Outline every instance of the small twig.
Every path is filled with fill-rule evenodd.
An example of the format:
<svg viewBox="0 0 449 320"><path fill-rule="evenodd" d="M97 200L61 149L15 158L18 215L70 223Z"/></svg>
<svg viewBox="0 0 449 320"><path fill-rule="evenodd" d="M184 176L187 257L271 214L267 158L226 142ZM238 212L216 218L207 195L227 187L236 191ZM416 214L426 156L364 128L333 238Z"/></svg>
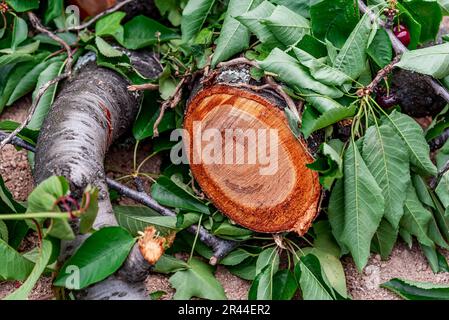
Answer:
<svg viewBox="0 0 449 320"><path fill-rule="evenodd" d="M175 108L180 102L182 98L183 89L183 85L185 84L187 78L182 78L178 84L175 89L175 92L172 97L165 101L162 105L160 111L160 113L154 124L153 129L153 136L158 138L159 134L158 127L162 120L165 114L165 111L169 108Z"/></svg>
<svg viewBox="0 0 449 320"><path fill-rule="evenodd" d="M400 61L400 56L396 56L392 61L391 63L390 63L379 71L376 76L370 84L365 87L360 89L356 92L359 97L365 97L371 95L380 82L390 74L394 68L396 63Z"/></svg>
<svg viewBox="0 0 449 320"><path fill-rule="evenodd" d="M16 136L18 134L28 125L32 118L41 99L46 92L52 85L56 84L60 81L70 76L69 72L61 74L61 75L41 86L31 106L27 116L26 120L3 140L0 144L0 150L7 144L9 144Z"/></svg>
<svg viewBox="0 0 449 320"><path fill-rule="evenodd" d="M159 89L159 85L151 83L145 83L147 84L136 85L132 85L128 86L128 91L133 91L131 92L138 91L146 91L144 90L152 91L157 90Z"/></svg>
<svg viewBox="0 0 449 320"><path fill-rule="evenodd" d="M238 242L221 239L211 234L202 226L193 225L186 229L189 233L195 234L198 232L199 237L202 242L211 247L214 252L213 256L210 260L210 264L214 265L234 249L238 246ZM133 190L113 180L108 178L107 183L110 188L116 190L122 195L137 202L149 207L150 208L157 211L160 215L167 216L176 217L176 213L168 208L162 206L158 203L146 193Z"/></svg>
<svg viewBox="0 0 449 320"><path fill-rule="evenodd" d="M449 170L449 162L448 160L438 173L438 175L437 176L432 178L429 183L430 188L433 190L437 187L440 180Z"/></svg>
<svg viewBox="0 0 449 320"><path fill-rule="evenodd" d="M145 189L143 180L139 177L135 177L134 179L134 183L137 189L137 191L141 192L145 192Z"/></svg>
<svg viewBox="0 0 449 320"><path fill-rule="evenodd" d="M71 47L61 38L51 31L44 27L39 19L34 13L30 11L28 14L29 19L33 27L38 31L46 35L58 43L64 48L67 53L68 56L65 68L65 72L71 74L72 70L73 60L73 53Z"/></svg>
<svg viewBox="0 0 449 320"><path fill-rule="evenodd" d="M35 146L18 137L14 136L8 144L10 144L24 149L28 151L35 152ZM5 132L0 131L0 141L2 141L6 140L9 136L9 134Z"/></svg>
<svg viewBox="0 0 449 320"><path fill-rule="evenodd" d="M292 98L288 95L280 84L276 83L272 77L270 76L266 76L265 78L268 85L277 93L284 99L287 105L295 115L299 121L299 125L301 126L302 122L301 116L300 116L296 105Z"/></svg>
<svg viewBox="0 0 449 320"><path fill-rule="evenodd" d="M125 0L125 1L118 3L114 6L108 9L93 17L88 21L78 26L76 26L70 27L66 29L58 30L58 32L71 31L80 31L89 27L94 23L103 17L119 10L126 5L136 0Z"/></svg>
<svg viewBox="0 0 449 320"><path fill-rule="evenodd" d="M246 83L229 83L228 85L232 87L243 88L251 90L257 92L269 89L272 89L272 87L270 84L258 85L253 85Z"/></svg>
<svg viewBox="0 0 449 320"><path fill-rule="evenodd" d="M73 57L73 52L70 46L61 38L49 30L44 27L37 16L32 12L28 12L28 16L31 23L35 29L44 34L45 34L58 43L64 48L67 53L67 58L65 68L65 72L54 79L46 83L40 87L36 96L31 106L26 119L21 125L17 128L5 139L0 143L0 150L7 144L19 133L28 125L32 118L41 99L48 89L53 85L66 78L70 78L72 73Z"/></svg>
<svg viewBox="0 0 449 320"><path fill-rule="evenodd" d="M219 63L217 66L218 68L222 68L244 64L259 68L258 62L250 60L244 57L239 57L241 58L235 58L235 59L224 62Z"/></svg>
<svg viewBox="0 0 449 320"><path fill-rule="evenodd" d="M431 152L433 152L440 149L446 143L449 138L449 129L446 129L441 135L437 137L430 141L429 140L429 144Z"/></svg>

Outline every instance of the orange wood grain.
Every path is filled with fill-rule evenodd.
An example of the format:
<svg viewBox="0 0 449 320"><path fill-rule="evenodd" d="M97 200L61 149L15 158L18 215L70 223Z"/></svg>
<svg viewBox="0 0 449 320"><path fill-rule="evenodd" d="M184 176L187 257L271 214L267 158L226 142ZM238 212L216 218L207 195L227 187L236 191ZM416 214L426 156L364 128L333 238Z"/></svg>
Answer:
<svg viewBox="0 0 449 320"><path fill-rule="evenodd" d="M190 167L195 178L205 193L217 208L237 223L247 228L258 232L271 233L294 231L301 235L306 233L317 214L321 192L318 174L307 168L306 164L313 162L313 157L309 154L305 142L296 138L291 131L283 111L264 98L251 92L224 85L216 85L201 91L189 103L184 122L184 127L192 136L195 122L201 121L203 131L209 128L216 128L222 132L226 129L276 129L279 137L278 150L278 169L274 175L260 175L261 164L217 164L191 163ZM188 147L190 160L193 160L194 153L198 151L192 138ZM255 146L245 143L244 148L254 150ZM223 157L226 149L222 147Z"/></svg>

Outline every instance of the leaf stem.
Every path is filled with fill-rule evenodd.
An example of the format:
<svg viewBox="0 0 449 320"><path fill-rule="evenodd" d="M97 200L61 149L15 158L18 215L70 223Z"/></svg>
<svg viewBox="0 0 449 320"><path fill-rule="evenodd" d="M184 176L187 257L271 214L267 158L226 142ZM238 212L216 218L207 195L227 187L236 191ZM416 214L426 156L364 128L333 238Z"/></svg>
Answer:
<svg viewBox="0 0 449 320"><path fill-rule="evenodd" d="M201 214L200 218L199 218L197 231L195 235L194 242L193 242L190 254L188 261L189 264L190 262L193 257L194 252L196 245L198 239L199 233L200 228L203 216L203 214Z"/></svg>
<svg viewBox="0 0 449 320"><path fill-rule="evenodd" d="M50 219L70 219L71 217L69 213L67 212L51 212L49 213L36 213L14 214L10 214L0 215L0 220L16 220L35 219L43 219L41 218Z"/></svg>

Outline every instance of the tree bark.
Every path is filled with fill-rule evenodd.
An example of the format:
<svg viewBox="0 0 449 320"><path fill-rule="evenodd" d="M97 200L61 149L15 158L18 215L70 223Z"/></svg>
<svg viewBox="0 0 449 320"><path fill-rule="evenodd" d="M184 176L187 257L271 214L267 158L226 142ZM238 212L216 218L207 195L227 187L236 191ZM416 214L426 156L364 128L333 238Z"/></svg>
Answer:
<svg viewBox="0 0 449 320"><path fill-rule="evenodd" d="M203 80L203 84L197 86L189 102L184 122L184 128L189 134L189 141L184 140L192 172L202 189L218 209L237 223L256 232L273 233L292 231L302 235L307 232L318 212L321 190L318 174L305 166L314 160L304 139L293 135L284 111L285 103L276 93L265 85L258 88L252 81L246 64L218 70L216 78ZM265 154L272 162L260 156Z"/></svg>
<svg viewBox="0 0 449 320"><path fill-rule="evenodd" d="M137 114L141 98L140 94L127 91L129 82L113 71L96 66L95 56L88 54L79 61L77 70L72 79L64 84L45 120L41 129L36 149L34 177L37 184L54 175L64 176L70 182L71 190L74 196L80 198L87 185L93 185L99 189L99 212L93 228L117 225L109 197L103 163L106 152L111 144L131 126ZM146 299L142 284L131 284L132 281L142 280L151 267L148 263L142 263L139 250L133 249L119 276L113 275L103 283L95 285L80 293L78 297L114 298L133 299L137 298ZM137 53L139 54L128 53L135 68L139 68L147 77L154 78L162 71L157 60L153 54ZM80 235L74 241L63 243L61 260L66 259L87 237ZM105 290L110 282L111 290ZM136 269L134 261L140 264ZM109 295L102 297L108 291Z"/></svg>

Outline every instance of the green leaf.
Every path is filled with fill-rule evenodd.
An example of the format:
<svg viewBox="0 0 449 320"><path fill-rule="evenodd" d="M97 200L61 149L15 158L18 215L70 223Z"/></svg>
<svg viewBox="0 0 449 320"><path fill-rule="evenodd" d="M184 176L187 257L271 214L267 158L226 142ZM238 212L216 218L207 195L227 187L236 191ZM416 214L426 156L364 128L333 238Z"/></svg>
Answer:
<svg viewBox="0 0 449 320"><path fill-rule="evenodd" d="M179 231L188 227L198 222L199 218L198 214L189 213L183 215L184 219L181 226L177 226L177 217L162 216L157 212L150 208L142 206L114 206L114 211L118 224L128 230L133 236L137 236L140 231L144 231L147 226L154 226L160 233L167 234L173 231Z"/></svg>
<svg viewBox="0 0 449 320"><path fill-rule="evenodd" d="M234 275L245 280L252 281L256 278L256 266L255 264L257 259L254 258L250 258L245 260L241 263L235 266L227 266L227 269Z"/></svg>
<svg viewBox="0 0 449 320"><path fill-rule="evenodd" d="M7 188L3 179L1 175L0 176L0 214L3 213L8 213L12 212L17 213L21 213L23 208L20 204L15 201L12 195L8 189Z"/></svg>
<svg viewBox="0 0 449 320"><path fill-rule="evenodd" d="M344 181L342 178L335 183L331 193L329 202L327 216L328 214L329 222L331 227L332 233L343 252L346 252L347 250L345 246L341 241L345 224L345 212Z"/></svg>
<svg viewBox="0 0 449 320"><path fill-rule="evenodd" d="M107 42L100 37L98 36L96 37L95 38L95 42L97 47L101 54L107 57L112 58L116 57L120 57L124 54L122 52L116 49Z"/></svg>
<svg viewBox="0 0 449 320"><path fill-rule="evenodd" d="M271 0L272 2L276 4L285 6L291 10L301 15L306 18L310 18L310 10L312 6L318 2L322 1L320 0Z"/></svg>
<svg viewBox="0 0 449 320"><path fill-rule="evenodd" d="M378 29L376 34L372 42L369 46L367 50L367 54L371 57L378 66L382 68L389 64L393 57L393 50L391 42L389 37L387 33L384 29Z"/></svg>
<svg viewBox="0 0 449 320"><path fill-rule="evenodd" d="M439 5L440 5L443 10L443 14L446 15L448 15L449 13L449 0L438 0Z"/></svg>
<svg viewBox="0 0 449 320"><path fill-rule="evenodd" d="M382 259L386 260L390 255L397 240L398 234L398 228L394 228L386 219L382 219L378 229L375 234L373 239L372 246L372 250L380 254Z"/></svg>
<svg viewBox="0 0 449 320"><path fill-rule="evenodd" d="M322 40L327 39L340 49L343 46L345 41L349 36L357 24L359 19L359 11L352 1L342 0L325 0L319 2L311 7L310 12L311 17L313 34L318 38Z"/></svg>
<svg viewBox="0 0 449 320"><path fill-rule="evenodd" d="M366 58L367 57L366 50L367 49L372 26L369 16L364 15L352 32L342 48L336 57L333 67L336 69L345 73L353 79L357 79L361 75L365 68Z"/></svg>
<svg viewBox="0 0 449 320"><path fill-rule="evenodd" d="M305 18L284 6L277 6L270 16L262 21L262 24L266 25L271 33L283 44L287 46L293 45L297 43L302 39L304 35L310 33L310 22Z"/></svg>
<svg viewBox="0 0 449 320"><path fill-rule="evenodd" d="M407 47L412 50L416 49L419 43L420 43L420 39L422 27L420 23L416 20L412 13L407 10L407 8L400 3L398 2L396 6L396 8L399 10L399 14L401 22L405 25L406 25L409 30L411 38L410 43Z"/></svg>
<svg viewBox="0 0 449 320"><path fill-rule="evenodd" d="M290 270L280 270L274 275L273 280L273 285L272 300L291 300L294 296L297 290L298 290L298 286L297 282L295 278Z"/></svg>
<svg viewBox="0 0 449 320"><path fill-rule="evenodd" d="M266 43L268 46L271 45L275 46L279 45L279 42L270 30L267 25L262 23L262 20L268 18L272 14L276 7L268 1L263 1L260 5L253 9L239 16L234 18L246 26L262 43Z"/></svg>
<svg viewBox="0 0 449 320"><path fill-rule="evenodd" d="M219 225L213 232L213 234L225 239L235 240L239 240L240 241L249 239L253 234L254 233L250 230L236 226L233 225L226 221L225 221Z"/></svg>
<svg viewBox="0 0 449 320"><path fill-rule="evenodd" d="M63 15L64 13L64 0L49 0L47 6L45 13L44 24L48 24L53 20Z"/></svg>
<svg viewBox="0 0 449 320"><path fill-rule="evenodd" d="M351 82L352 80L349 76L342 72L332 67L327 65L314 57L310 54L298 48L293 48L296 56L302 65L308 67L312 75L316 80L320 81L325 84L329 85L333 85L340 86L347 82Z"/></svg>
<svg viewBox="0 0 449 320"><path fill-rule="evenodd" d="M1 56L0 57L0 67L2 67L7 65L16 64L16 63L29 61L33 59L33 56L29 54L19 53L12 53L14 54L9 54Z"/></svg>
<svg viewBox="0 0 449 320"><path fill-rule="evenodd" d="M320 41L314 37L310 35L306 34L299 43L298 43L296 47L302 50L307 52L312 55L316 58L322 58L327 56L327 50L325 45Z"/></svg>
<svg viewBox="0 0 449 320"><path fill-rule="evenodd" d="M421 26L420 42L424 43L428 41L434 41L437 37L442 19L442 11L437 1L433 0L415 0L411 1L407 1L403 2L403 4L413 16L415 19Z"/></svg>
<svg viewBox="0 0 449 320"><path fill-rule="evenodd" d="M81 215L80 220L79 227L79 231L82 235L92 231L92 227L96 219L99 207L98 208L98 203L99 189L88 186L84 192L81 204L81 208L86 208L87 205L87 210Z"/></svg>
<svg viewBox="0 0 449 320"><path fill-rule="evenodd" d="M123 12L118 11L120 12L115 12L104 17L97 21L95 27L95 35L100 37L101 36L114 36L119 42L123 42L124 33L124 29L121 23L127 13Z"/></svg>
<svg viewBox="0 0 449 320"><path fill-rule="evenodd" d="M7 102L7 106L11 106L15 102L30 92L34 89L37 83L39 77L42 72L48 67L50 63L55 60L47 60L40 63L35 66L27 73L23 77L23 72L20 76L20 80L14 87L14 89L9 98Z"/></svg>
<svg viewBox="0 0 449 320"><path fill-rule="evenodd" d="M14 50L23 42L27 39L28 35L28 26L25 20L15 15L14 20L14 24L13 28L12 39L11 48Z"/></svg>
<svg viewBox="0 0 449 320"><path fill-rule="evenodd" d="M139 141L153 136L153 130L154 124L159 116L160 110L160 105L157 101L159 95L153 91L145 92L144 100L137 117L133 127L133 134L135 139ZM171 130L176 128L175 116L175 112L172 110L167 110L161 122L158 127L159 134L166 131Z"/></svg>
<svg viewBox="0 0 449 320"><path fill-rule="evenodd" d="M273 265L274 267L273 266L274 273L276 273L278 269L280 259L278 254L275 248L270 248L266 249L260 253L256 263L256 274L259 274L266 266Z"/></svg>
<svg viewBox="0 0 449 320"><path fill-rule="evenodd" d="M437 174L437 169L430 159L430 149L424 137L422 129L416 121L410 117L395 110L390 115L386 117L388 121L384 121L384 123L388 123L404 141L409 151L411 163L423 173L434 176Z"/></svg>
<svg viewBox="0 0 449 320"><path fill-rule="evenodd" d="M162 175L152 187L151 192L152 197L158 202L163 205L171 207L184 209L206 214L210 214L209 208L194 196L183 189L176 184L170 179Z"/></svg>
<svg viewBox="0 0 449 320"><path fill-rule="evenodd" d="M253 256L253 254L241 248L238 248L229 254L223 259L220 262L220 264L228 266L233 266L237 265L241 263L248 258Z"/></svg>
<svg viewBox="0 0 449 320"><path fill-rule="evenodd" d="M28 202L27 213L51 212L53 210L58 210L54 205L58 198L67 194L69 190L69 186L67 180L62 177L52 176L38 185L28 197Z"/></svg>
<svg viewBox="0 0 449 320"><path fill-rule="evenodd" d="M403 298L407 300L449 300L449 286L447 285L438 284L422 282L418 282L402 279L394 278L387 282L382 284L381 287L385 288L397 294Z"/></svg>
<svg viewBox="0 0 449 320"><path fill-rule="evenodd" d="M29 123L27 128L35 130L39 130L53 102L56 92L57 88L57 84L53 84L55 85L50 86L47 91L43 94ZM33 100L35 99L41 87L61 74L64 66L63 62L58 61L50 64L39 76L35 91L33 93Z"/></svg>
<svg viewBox="0 0 449 320"><path fill-rule="evenodd" d="M186 43L195 38L201 29L205 22L215 3L215 0L189 0L183 11L181 23L182 39Z"/></svg>
<svg viewBox="0 0 449 320"><path fill-rule="evenodd" d="M179 38L178 34L156 21L145 16L140 15L127 22L124 26L123 42L120 38L116 40L121 44L128 49L135 50L143 48L160 42L164 42Z"/></svg>
<svg viewBox="0 0 449 320"><path fill-rule="evenodd" d="M330 286L344 298L348 297L347 296L346 279L343 267L339 257L315 247L315 243L313 248L304 248L303 251L304 255L312 254L318 259L324 273L328 281L329 286Z"/></svg>
<svg viewBox="0 0 449 320"><path fill-rule="evenodd" d="M17 135L21 138L33 145L35 145L38 137L39 132L38 131L30 130L26 128L25 128ZM16 122L8 120L6 120L0 122L0 130L2 130L6 132L11 132L18 128L20 124Z"/></svg>
<svg viewBox="0 0 449 320"><path fill-rule="evenodd" d="M340 249L337 244L333 235L329 221L324 220L313 223L313 227L314 239L313 246L314 248L331 255L336 257L340 257Z"/></svg>
<svg viewBox="0 0 449 320"><path fill-rule="evenodd" d="M343 232L341 241L347 246L350 251L359 270L362 270L367 263L370 252L370 247L371 241L381 221L384 211L384 198L381 190L376 181L363 160L355 143L351 142L345 153L344 160L344 179L345 201L345 226Z"/></svg>
<svg viewBox="0 0 449 320"><path fill-rule="evenodd" d="M399 229L399 234L403 240L407 245L410 250L413 246L413 239L410 233L402 228Z"/></svg>
<svg viewBox="0 0 449 320"><path fill-rule="evenodd" d="M16 280L21 281L25 280L33 269L33 263L21 255L15 250L4 240L0 240L0 259L2 262L0 265L0 277L6 280Z"/></svg>
<svg viewBox="0 0 449 320"><path fill-rule="evenodd" d="M177 259L169 255L165 254L161 256L161 257L157 262L154 267L152 271L167 274L177 272L177 271L189 269L189 265L185 262L182 260Z"/></svg>
<svg viewBox="0 0 449 320"><path fill-rule="evenodd" d="M435 78L440 79L444 78L449 75L449 43L442 44L421 49L405 52L402 56L400 61L396 65L396 67L432 76Z"/></svg>
<svg viewBox="0 0 449 320"><path fill-rule="evenodd" d="M435 205L431 195L430 196L429 187L422 177L417 174L412 174L412 181L417 193L419 200L425 205L432 208L435 208Z"/></svg>
<svg viewBox="0 0 449 320"><path fill-rule="evenodd" d="M8 78L6 83L3 89L2 95L0 98L0 112L6 106L9 99L14 90L16 89L19 82L23 79L23 75L28 73L35 65L34 60L29 62L21 63L12 69L12 73Z"/></svg>
<svg viewBox="0 0 449 320"><path fill-rule="evenodd" d="M173 298L174 300L187 300L193 297L214 300L226 300L226 296L223 288L214 276L212 267L197 259L194 258L189 261L189 269L176 272L169 280L171 285L177 290Z"/></svg>
<svg viewBox="0 0 449 320"><path fill-rule="evenodd" d="M309 106L307 106L304 112L302 121L303 125L301 129L305 137L307 138L314 132L320 129L322 129L334 124L344 119L352 117L355 113L356 109L356 105L353 105L349 107L333 107L322 114L318 114ZM312 96L309 95L304 98L314 105L318 105L322 106L327 101L332 100L326 97Z"/></svg>
<svg viewBox="0 0 449 320"><path fill-rule="evenodd" d="M279 266L279 256L275 248L269 248L261 252L257 260L256 265L256 277L248 293L248 298L251 300L269 300L273 299L273 294L274 286L273 279L274 275L278 272Z"/></svg>
<svg viewBox="0 0 449 320"><path fill-rule="evenodd" d="M127 231L120 227L106 227L91 235L78 249L74 255L65 262L53 285L64 287L71 289L79 290L103 280L118 270L126 259L135 242L135 240Z"/></svg>
<svg viewBox="0 0 449 320"><path fill-rule="evenodd" d="M26 281L22 284L20 288L11 294L4 298L4 300L24 300L28 299L28 296L34 287L44 271L51 257L53 248L51 241L44 239L42 242L42 246L40 249L40 254L34 266L34 267Z"/></svg>
<svg viewBox="0 0 449 320"><path fill-rule="evenodd" d="M0 221L0 240L4 240L7 244L9 241L9 235L8 228L5 222L1 220Z"/></svg>
<svg viewBox="0 0 449 320"><path fill-rule="evenodd" d="M311 77L305 69L305 68L300 65L297 60L278 48L275 48L265 60L258 62L261 68L266 71L277 74L280 79L295 88L312 90L318 93L331 98L340 98L343 94L341 91L333 87L325 85Z"/></svg>
<svg viewBox="0 0 449 320"><path fill-rule="evenodd" d="M36 9L40 8L39 7L39 0L6 0L6 3L10 6L17 12L24 12Z"/></svg>
<svg viewBox="0 0 449 320"><path fill-rule="evenodd" d="M331 288L330 289L328 285L328 281L325 276L322 272L321 268L320 263L317 257L312 254L309 254L300 258L300 266L301 274L299 282L302 292L302 296L304 300L334 300L334 295Z"/></svg>
<svg viewBox="0 0 449 320"><path fill-rule="evenodd" d="M432 246L433 242L428 236L428 230L432 215L420 202L413 186L409 185L407 192L407 196L406 200L404 204L404 215L401 221L401 227L407 231L411 234L417 237L418 241L422 244L428 246Z"/></svg>
<svg viewBox="0 0 449 320"><path fill-rule="evenodd" d="M224 22L219 36L216 43L217 44L211 64L214 68L218 63L226 60L249 47L250 36L250 32L244 25L234 18L245 13L259 5L263 0L230 0Z"/></svg>
<svg viewBox="0 0 449 320"><path fill-rule="evenodd" d="M440 200L445 208L449 208L449 172L446 172L441 178L441 179L435 190Z"/></svg>
<svg viewBox="0 0 449 320"><path fill-rule="evenodd" d="M384 213L385 217L391 224L394 229L397 229L404 212L403 207L406 196L405 191L408 185L411 181L409 163L409 155L406 147L402 139L389 126L383 125L381 126L370 126L366 132L363 145L363 157L367 166L378 184L381 187L383 196L385 200L385 209Z"/></svg>

